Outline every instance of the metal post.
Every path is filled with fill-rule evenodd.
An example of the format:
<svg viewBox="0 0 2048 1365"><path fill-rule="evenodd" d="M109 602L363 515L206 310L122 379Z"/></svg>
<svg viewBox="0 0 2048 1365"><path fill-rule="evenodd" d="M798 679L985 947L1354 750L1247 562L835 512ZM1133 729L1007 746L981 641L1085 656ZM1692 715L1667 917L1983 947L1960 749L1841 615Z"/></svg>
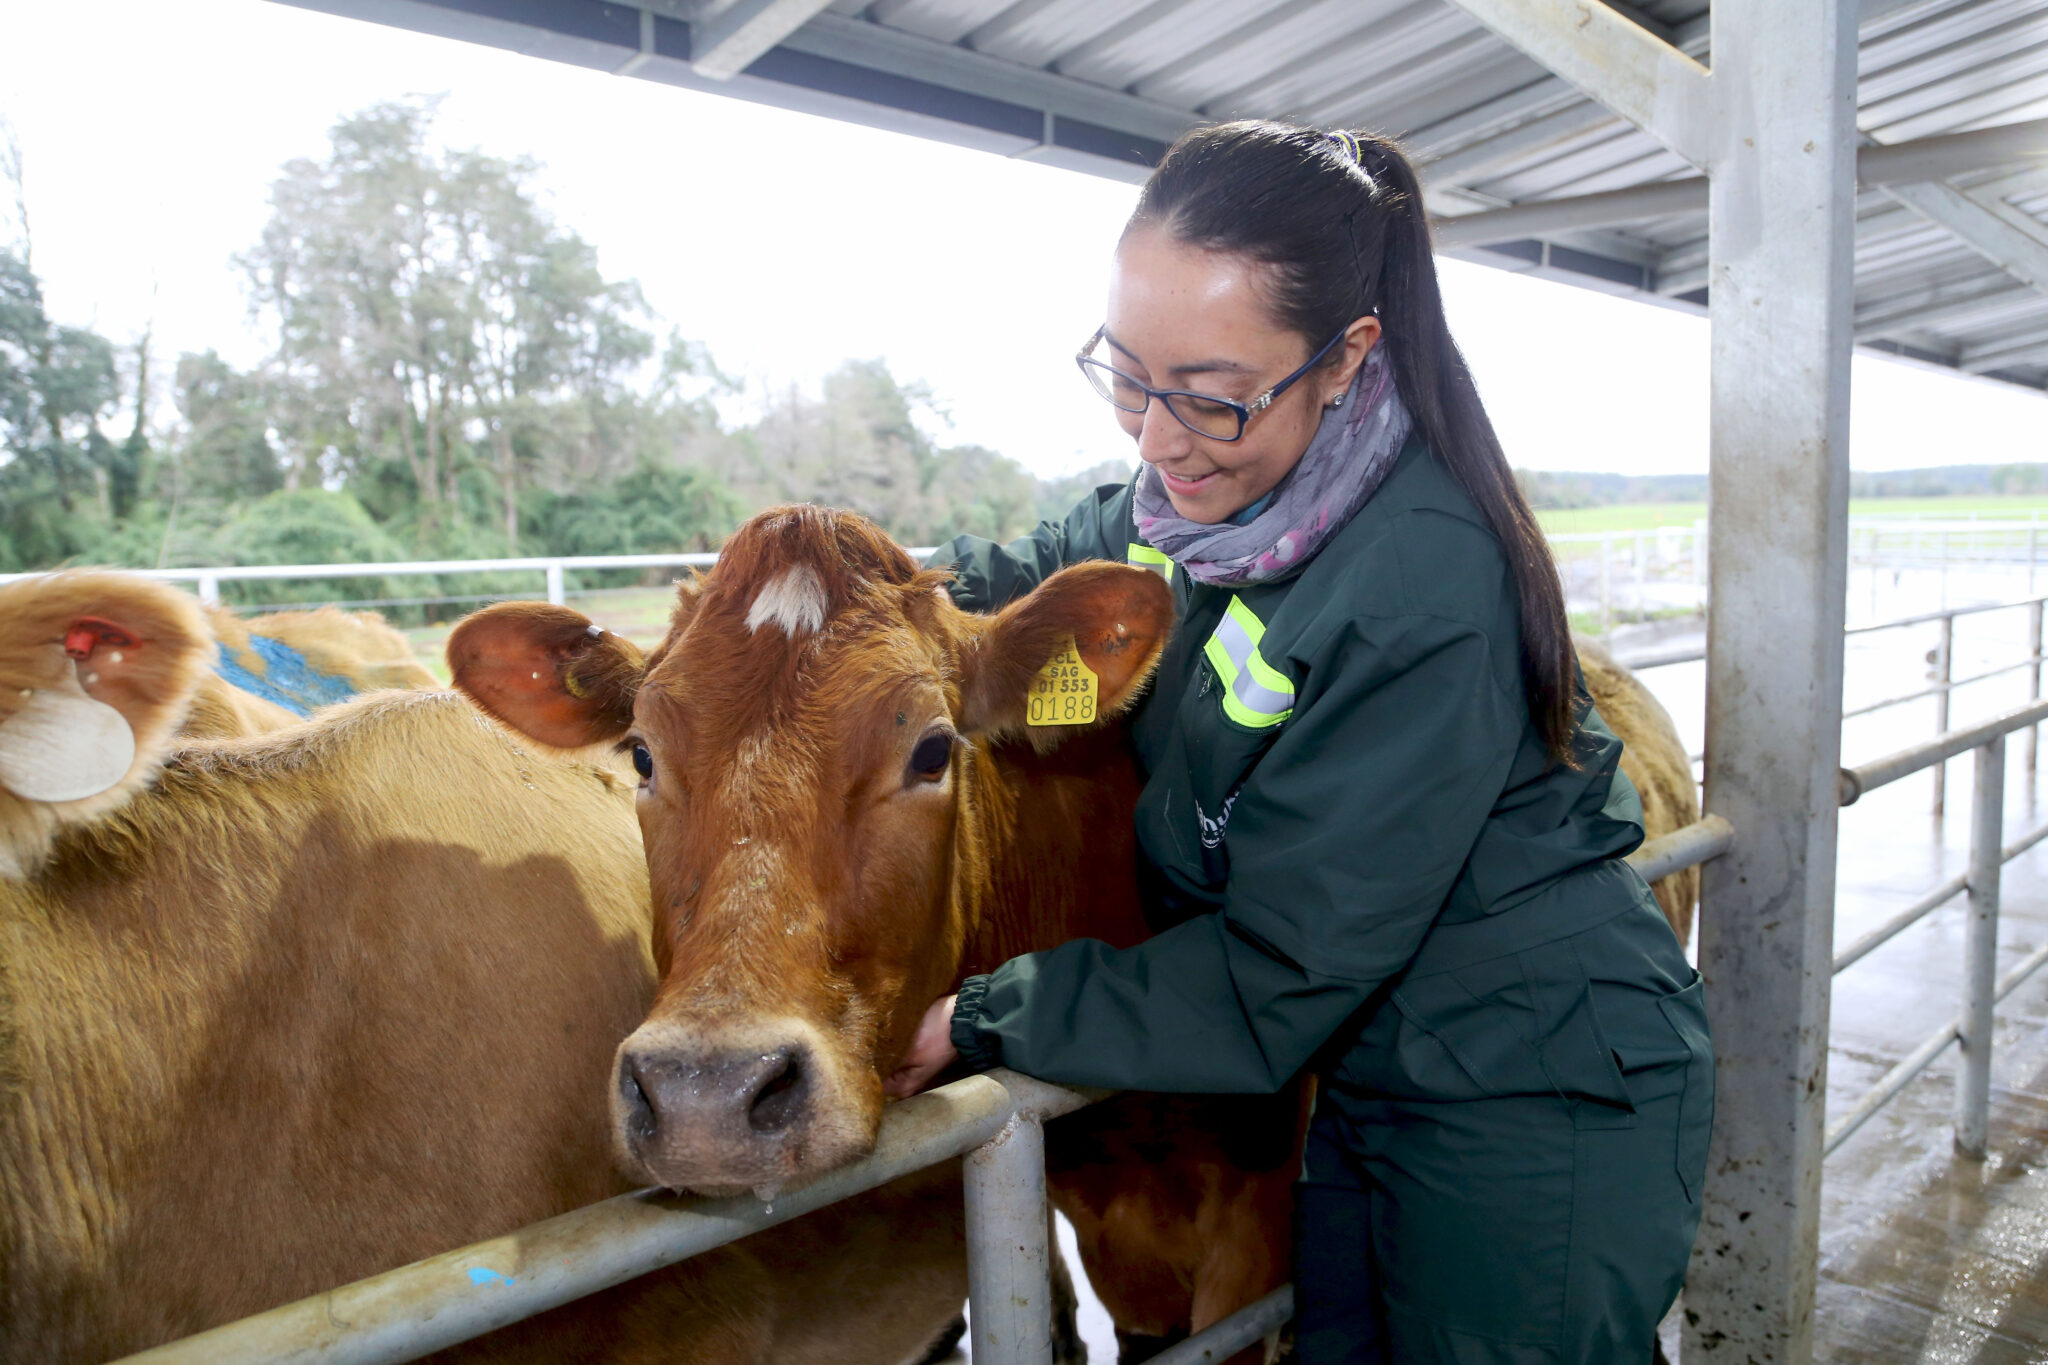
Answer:
<svg viewBox="0 0 2048 1365"><path fill-rule="evenodd" d="M2028 534L2028 594L2033 594L2036 590L2036 568L2038 557L2039 527L2038 521L2039 513L2035 512L2033 520L2030 524Z"/></svg>
<svg viewBox="0 0 2048 1365"><path fill-rule="evenodd" d="M1712 602L1707 697L1707 808L1742 831L1762 831L1704 867L1699 956L1717 1059L1716 1114L1701 1226L1685 1291L1684 1357L1692 1361L1770 1361L1804 1365L1812 1359L1833 934L1846 568L1857 7L1852 0L1717 0L1711 9L1714 111L1710 204Z"/></svg>
<svg viewBox="0 0 2048 1365"><path fill-rule="evenodd" d="M1635 606L1638 620L1648 620L1650 615L1647 599L1646 582L1646 564L1648 553L1646 533L1639 532L1634 536L1633 555L1635 582Z"/></svg>
<svg viewBox="0 0 2048 1365"><path fill-rule="evenodd" d="M1949 605L1948 583L1951 548L1951 533L1944 529L1939 536L1939 560L1940 608L1946 610Z"/></svg>
<svg viewBox="0 0 2048 1365"><path fill-rule="evenodd" d="M2028 650L2030 661L2030 699L2036 701L2041 699L2043 626L2044 604L2040 599L2029 603L2029 617ZM2036 774L2039 742L2039 725L2028 726L2025 767L2030 786Z"/></svg>
<svg viewBox="0 0 2048 1365"><path fill-rule="evenodd" d="M1945 734L1950 728L1950 684L1953 672L1953 649L1954 617L1942 618L1936 657L1936 685L1941 689L1936 694L1936 735ZM1934 816L1941 817L1945 812L1946 762L1934 765L1934 797L1932 809Z"/></svg>
<svg viewBox="0 0 2048 1365"><path fill-rule="evenodd" d="M1599 581L1600 591L1601 635L1603 639L1611 635L1613 627L1612 588L1612 556L1613 548L1611 535L1603 534L1600 541L1600 572Z"/></svg>
<svg viewBox="0 0 2048 1365"><path fill-rule="evenodd" d="M553 605L564 605L566 600L563 565L558 561L547 564L545 571L547 600Z"/></svg>
<svg viewBox="0 0 2048 1365"><path fill-rule="evenodd" d="M216 574L208 572L200 575L197 586L200 602L210 606L220 604L220 593L219 580Z"/></svg>
<svg viewBox="0 0 2048 1365"><path fill-rule="evenodd" d="M1977 749L1964 962L1964 996L1960 1034L1962 1056L1955 1083L1955 1148L1963 1154L1980 1158L1985 1156L1996 979L1997 938L2001 888L2005 745L2002 735Z"/></svg>
<svg viewBox="0 0 2048 1365"><path fill-rule="evenodd" d="M1049 1222L1042 1127L1037 1119L1021 1114L990 1142L968 1154L965 1163L965 1210L968 1253L971 1354L978 1365L1050 1365L1052 1348L1048 1237Z"/></svg>

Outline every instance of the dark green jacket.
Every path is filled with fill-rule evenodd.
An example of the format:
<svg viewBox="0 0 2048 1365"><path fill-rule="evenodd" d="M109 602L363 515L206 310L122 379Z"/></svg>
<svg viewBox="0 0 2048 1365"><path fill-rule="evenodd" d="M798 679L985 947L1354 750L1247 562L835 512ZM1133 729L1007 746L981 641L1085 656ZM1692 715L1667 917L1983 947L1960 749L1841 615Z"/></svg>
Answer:
<svg viewBox="0 0 2048 1365"><path fill-rule="evenodd" d="M1135 819L1163 921L1181 921L1130 950L1086 939L1016 959L963 985L952 1033L969 1065L1001 1064L1057 1082L1167 1091L1238 1093L1275 1091L1312 1060L1353 1085L1427 1096L1437 1088L1428 1074L1405 1074L1401 1060L1350 1047L1400 975L1438 939L1462 960L1515 951L1609 920L1647 897L1639 877L1615 860L1642 841L1640 799L1617 767L1621 746L1583 698L1578 767L1552 766L1532 724L1521 684L1518 601L1500 544L1441 464L1413 439L1379 491L1298 576L1237 591L1195 584L1136 537L1129 487L1102 487L1068 516L1006 546L962 536L932 561L957 564L956 601L984 611L1024 593L1061 566L1088 559L1128 560L1169 570L1179 610L1177 629L1131 727L1147 779Z"/></svg>

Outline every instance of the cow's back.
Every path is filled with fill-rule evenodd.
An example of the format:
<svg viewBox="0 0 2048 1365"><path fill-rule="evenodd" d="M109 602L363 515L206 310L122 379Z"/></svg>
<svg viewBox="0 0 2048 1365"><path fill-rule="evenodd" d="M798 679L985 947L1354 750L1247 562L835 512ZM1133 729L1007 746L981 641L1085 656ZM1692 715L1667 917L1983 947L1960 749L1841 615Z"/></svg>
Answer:
<svg viewBox="0 0 2048 1365"><path fill-rule="evenodd" d="M0 1359L98 1358L226 1320L617 1193L602 1102L616 1042L644 1015L651 992L646 878L628 783L606 769L536 754L450 693L412 693L369 698L280 738L194 746L175 758L155 791L59 845L39 878L0 889L0 1320Z"/></svg>

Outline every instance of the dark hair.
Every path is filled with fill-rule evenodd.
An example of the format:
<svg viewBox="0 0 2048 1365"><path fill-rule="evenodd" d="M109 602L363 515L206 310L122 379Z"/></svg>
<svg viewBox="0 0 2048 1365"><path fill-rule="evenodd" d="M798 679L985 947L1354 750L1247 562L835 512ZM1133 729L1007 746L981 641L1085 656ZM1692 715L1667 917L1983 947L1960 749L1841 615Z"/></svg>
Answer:
<svg viewBox="0 0 2048 1365"><path fill-rule="evenodd" d="M1327 134L1312 128L1270 121L1241 121L1193 130L1175 142L1146 184L1126 232L1152 226L1191 246L1245 256L1266 267L1266 290L1277 320L1316 347L1366 314L1379 316L1401 398L1430 448L1480 511L1504 550L1519 595L1523 684L1534 725L1555 762L1572 763L1575 722L1575 659L1560 581L1547 542L1520 490L1444 317L1423 198L1413 169L1393 142L1370 134Z"/></svg>

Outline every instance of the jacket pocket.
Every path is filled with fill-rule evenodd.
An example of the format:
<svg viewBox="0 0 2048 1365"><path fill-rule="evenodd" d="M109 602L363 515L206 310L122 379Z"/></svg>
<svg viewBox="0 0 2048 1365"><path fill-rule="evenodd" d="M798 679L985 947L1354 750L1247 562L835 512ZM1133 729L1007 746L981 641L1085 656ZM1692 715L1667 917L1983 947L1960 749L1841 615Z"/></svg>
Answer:
<svg viewBox="0 0 2048 1365"><path fill-rule="evenodd" d="M1632 1098L1593 1007L1590 985L1569 943L1554 943L1405 983L1393 993L1393 1002L1416 1036L1403 1037L1402 1060L1421 1093L1443 1098L1551 1094L1575 1104L1575 1120L1580 1126L1627 1127L1635 1122ZM1448 1074L1441 1061L1425 1072L1434 1055L1424 1038L1456 1065L1456 1074Z"/></svg>
<svg viewBox="0 0 2048 1365"><path fill-rule="evenodd" d="M1680 1100L1674 1160L1677 1174L1690 1202L1699 1200L1708 1159L1714 1104L1714 1064L1703 998L1703 981L1696 972L1690 985L1659 1000L1659 1009L1688 1054Z"/></svg>

